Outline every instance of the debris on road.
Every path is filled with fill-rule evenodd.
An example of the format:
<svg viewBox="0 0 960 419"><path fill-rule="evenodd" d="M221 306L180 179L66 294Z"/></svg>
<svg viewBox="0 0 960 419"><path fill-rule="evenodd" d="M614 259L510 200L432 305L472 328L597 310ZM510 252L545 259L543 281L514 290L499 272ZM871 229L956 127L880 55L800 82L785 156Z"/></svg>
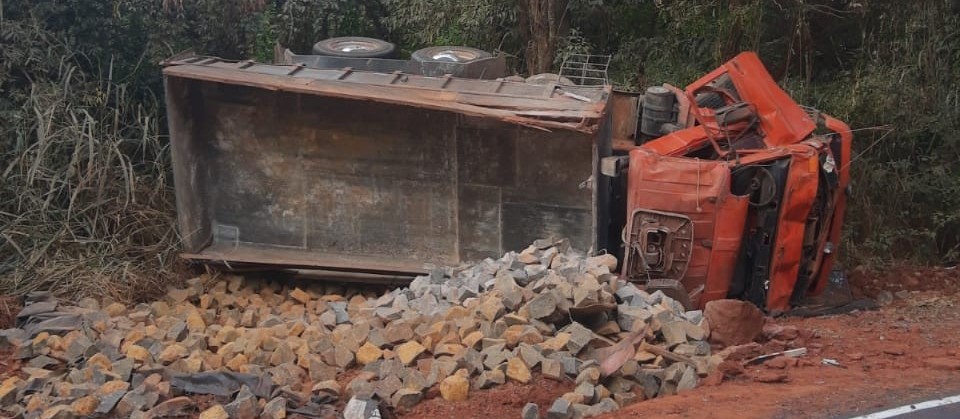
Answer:
<svg viewBox="0 0 960 419"><path fill-rule="evenodd" d="M835 359L827 358L822 358L821 363L824 365L837 367L842 368L847 368L840 363L840 362Z"/></svg>
<svg viewBox="0 0 960 419"><path fill-rule="evenodd" d="M684 310L683 305L660 292L648 293L610 274L617 261L611 256L588 257L571 249L565 241L540 241L519 253L510 252L498 260L488 259L474 265L439 269L415 279L409 287L374 296L335 285L291 286L230 276L217 280L204 276L189 281L186 289L170 289L164 300L128 307L87 300L82 307L60 308L57 303L25 307L24 324L33 325L32 312L68 311L81 320L77 330L29 333L16 328L2 332L3 341L14 348L15 357L26 362L28 378L6 380L0 387L4 414L30 416L49 409L95 410L100 413L145 418L160 412L201 411L201 407L178 397L210 393L224 406L204 409L204 417L218 417L223 410L231 417L282 417L289 412L328 412L339 401L350 400L342 414L386 407L409 409L437 389L444 400L469 400L471 392L511 382L528 383L536 372L553 379L574 381L577 387L556 400L546 413L547 417L588 417L612 411L634 401L686 391L694 387L724 360L711 352L704 313ZM611 347L624 350L613 369L604 361Z"/></svg>
<svg viewBox="0 0 960 419"><path fill-rule="evenodd" d="M794 358L801 357L807 354L807 350L804 346L804 348L799 348L763 355L756 357L750 359L744 362L744 365L752 365L762 363L767 360L782 356L788 358Z"/></svg>

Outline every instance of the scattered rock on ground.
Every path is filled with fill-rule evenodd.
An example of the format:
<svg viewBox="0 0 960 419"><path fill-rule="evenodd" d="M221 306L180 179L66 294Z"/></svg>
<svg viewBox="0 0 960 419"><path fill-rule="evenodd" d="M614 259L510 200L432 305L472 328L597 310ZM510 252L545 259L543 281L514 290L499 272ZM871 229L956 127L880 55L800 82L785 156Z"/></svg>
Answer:
<svg viewBox="0 0 960 419"><path fill-rule="evenodd" d="M88 298L75 308L45 297L28 301L20 317L28 321L33 315L55 316L70 327L40 322L47 329L11 329L0 332L0 347L8 348L32 370L30 382L13 376L0 384L0 414L149 417L154 419L199 411L190 393L215 395L218 402L200 413L200 419L283 417L294 411L322 412L349 398L341 414L347 418L369 417L383 403L406 409L416 405L434 388L445 400L468 400L471 392L502 385L508 380L528 384L537 373L554 380L576 382L578 389L553 402L544 414L548 419L599 415L636 400L632 387L647 398L691 389L721 363L712 359L706 333L710 330L710 341L731 344L750 342L762 331L763 319L754 306L736 301L712 302L705 312L690 311L661 292L649 294L612 274L618 263L611 254L587 258L562 241L540 241L524 250L454 268L439 268L412 281L408 286L377 295L338 284L292 284L227 275L217 279L205 275L188 281L185 288L171 287L163 300L131 306ZM636 351L610 376L600 376L598 351L647 328L650 351ZM797 338L791 329L769 329L769 339ZM536 404L524 408L524 418L540 417Z"/></svg>

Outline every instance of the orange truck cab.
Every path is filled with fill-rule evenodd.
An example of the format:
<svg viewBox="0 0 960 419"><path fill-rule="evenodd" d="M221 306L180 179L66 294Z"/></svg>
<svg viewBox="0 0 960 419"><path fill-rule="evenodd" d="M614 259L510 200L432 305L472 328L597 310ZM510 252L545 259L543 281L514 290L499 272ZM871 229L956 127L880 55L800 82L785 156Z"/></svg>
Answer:
<svg viewBox="0 0 960 419"><path fill-rule="evenodd" d="M692 308L701 308L712 299L737 298L748 300L772 313L787 311L809 295L819 293L825 286L837 254L849 175L852 136L847 125L815 110L798 106L775 82L754 53L744 53L682 90L668 86L649 89L643 101L643 113L652 112L654 117L641 117L647 139L611 164L626 174L626 218L622 235L622 274L628 279L672 296Z"/></svg>

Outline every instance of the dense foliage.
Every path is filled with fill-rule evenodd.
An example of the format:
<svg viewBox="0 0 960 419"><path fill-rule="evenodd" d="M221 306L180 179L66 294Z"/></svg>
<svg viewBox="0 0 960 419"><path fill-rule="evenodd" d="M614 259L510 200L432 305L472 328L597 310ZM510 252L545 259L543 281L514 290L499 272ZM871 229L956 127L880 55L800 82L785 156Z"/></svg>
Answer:
<svg viewBox="0 0 960 419"><path fill-rule="evenodd" d="M130 296L146 282L160 281L169 273L176 240L158 61L184 49L222 57L270 60L277 41L303 53L317 40L336 35L368 35L396 42L404 54L426 45L467 45L506 53L518 74L555 70L568 53L612 54L610 79L621 88L634 89L665 82L682 85L742 50L758 50L774 75L801 101L847 121L857 130L855 172L845 249L848 261L877 263L905 259L935 263L955 260L960 249L960 86L960 0L943 0L219 0L0 0L0 293L20 293L41 287ZM102 287L77 286L94 280Z"/></svg>

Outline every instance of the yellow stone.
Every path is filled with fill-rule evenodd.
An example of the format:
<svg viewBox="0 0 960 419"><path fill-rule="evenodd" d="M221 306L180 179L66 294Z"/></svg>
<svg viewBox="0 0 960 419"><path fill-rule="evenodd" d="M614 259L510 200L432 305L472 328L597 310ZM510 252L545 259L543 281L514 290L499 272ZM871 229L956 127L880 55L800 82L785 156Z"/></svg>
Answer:
<svg viewBox="0 0 960 419"><path fill-rule="evenodd" d="M288 331L288 336L294 336L298 337L304 332L305 328L305 326L303 322L298 322L293 324Z"/></svg>
<svg viewBox="0 0 960 419"><path fill-rule="evenodd" d="M289 293L290 297L302 304L306 304L308 302L312 299L309 293L304 291L299 288L295 288L294 290Z"/></svg>
<svg viewBox="0 0 960 419"><path fill-rule="evenodd" d="M145 331L141 328L136 328L127 333L123 341L123 345L121 347L122 350L126 351L126 348L131 345L135 344L146 337Z"/></svg>
<svg viewBox="0 0 960 419"><path fill-rule="evenodd" d="M484 337L483 333L479 331L474 331L463 338L462 342L465 347L470 348L476 348L477 344L482 341Z"/></svg>
<svg viewBox="0 0 960 419"><path fill-rule="evenodd" d="M186 320L188 330L193 333L202 333L206 330L206 325L199 311L195 310L191 310L189 314L187 315Z"/></svg>
<svg viewBox="0 0 960 419"><path fill-rule="evenodd" d="M443 355L447 355L456 357L465 349L462 345L451 343L444 343L436 345L433 354L437 356Z"/></svg>
<svg viewBox="0 0 960 419"><path fill-rule="evenodd" d="M405 365L409 365L419 357L426 349L426 348L416 341L408 341L395 348L395 350L400 361Z"/></svg>
<svg viewBox="0 0 960 419"><path fill-rule="evenodd" d="M96 366L100 367L101 371L112 371L112 362L106 356L101 353L97 353L88 359L86 363L86 367Z"/></svg>
<svg viewBox="0 0 960 419"><path fill-rule="evenodd" d="M543 351L550 351L555 352L564 350L566 346L570 339L570 334L566 332L562 332L555 335L555 336L539 344Z"/></svg>
<svg viewBox="0 0 960 419"><path fill-rule="evenodd" d="M126 306L120 303L112 303L103 309L104 312L111 317L116 317L122 315L126 310Z"/></svg>
<svg viewBox="0 0 960 419"><path fill-rule="evenodd" d="M183 367L186 373L199 373L202 369L202 359L199 357L188 357L190 358L183 359L182 362Z"/></svg>
<svg viewBox="0 0 960 419"><path fill-rule="evenodd" d="M157 340L162 340L166 334L166 330L161 330L155 325L149 325L144 328L144 332L147 336Z"/></svg>
<svg viewBox="0 0 960 419"><path fill-rule="evenodd" d="M205 369L210 370L216 370L220 369L223 365L223 357L217 354L204 351L201 356L202 356L203 362Z"/></svg>
<svg viewBox="0 0 960 419"><path fill-rule="evenodd" d="M381 349L374 345L368 342L361 346L356 353L356 361L362 365L366 365L374 362L378 360L382 357L383 353Z"/></svg>
<svg viewBox="0 0 960 419"><path fill-rule="evenodd" d="M227 362L226 367L234 371L240 371L242 367L248 364L248 358L243 354L238 354L229 361Z"/></svg>
<svg viewBox="0 0 960 419"><path fill-rule="evenodd" d="M99 395L106 395L118 392L119 391L126 391L129 387L129 383L122 381L118 380L114 380L105 383L96 390Z"/></svg>
<svg viewBox="0 0 960 419"><path fill-rule="evenodd" d="M654 361L657 357L656 355L651 353L644 350L638 350L633 359L641 363L649 362Z"/></svg>
<svg viewBox="0 0 960 419"><path fill-rule="evenodd" d="M82 417L86 417L92 415L97 407L99 406L99 399L93 396L87 396L78 399L71 404L71 407L74 415Z"/></svg>
<svg viewBox="0 0 960 419"><path fill-rule="evenodd" d="M158 356L158 360L163 363L167 364L182 358L186 357L189 353L187 349L181 345L177 344L173 344L166 347Z"/></svg>
<svg viewBox="0 0 960 419"><path fill-rule="evenodd" d="M228 419L228 415L223 406L219 404L217 404L204 411L199 415L199 419Z"/></svg>
<svg viewBox="0 0 960 419"><path fill-rule="evenodd" d="M131 345L126 348L125 353L126 356L138 362L145 363L149 361L151 357L151 355L149 351L141 346L137 345Z"/></svg>
<svg viewBox="0 0 960 419"><path fill-rule="evenodd" d="M26 404L25 409L26 412L32 412L40 410L46 408L47 404L47 398L41 394L35 394L31 396L30 395L29 400Z"/></svg>
<svg viewBox="0 0 960 419"><path fill-rule="evenodd" d="M448 377L441 381L439 388L442 399L449 401L464 401L468 399L469 385L469 380L461 375L457 374Z"/></svg>
<svg viewBox="0 0 960 419"><path fill-rule="evenodd" d="M511 379L524 384L528 383L531 379L531 373L529 369L520 357L512 357L507 364L506 376Z"/></svg>
<svg viewBox="0 0 960 419"><path fill-rule="evenodd" d="M24 381L18 377L14 376L6 379L0 385L0 400L4 400L9 398L11 394L16 393L20 384Z"/></svg>
<svg viewBox="0 0 960 419"><path fill-rule="evenodd" d="M452 306L447 312L444 317L445 320L451 320L459 318L466 317L471 315L471 311L465 307L461 306Z"/></svg>
<svg viewBox="0 0 960 419"><path fill-rule="evenodd" d="M211 303L212 301L212 297L208 294L204 294L200 296L199 300L199 304L200 308L205 310L206 309L210 308Z"/></svg>

